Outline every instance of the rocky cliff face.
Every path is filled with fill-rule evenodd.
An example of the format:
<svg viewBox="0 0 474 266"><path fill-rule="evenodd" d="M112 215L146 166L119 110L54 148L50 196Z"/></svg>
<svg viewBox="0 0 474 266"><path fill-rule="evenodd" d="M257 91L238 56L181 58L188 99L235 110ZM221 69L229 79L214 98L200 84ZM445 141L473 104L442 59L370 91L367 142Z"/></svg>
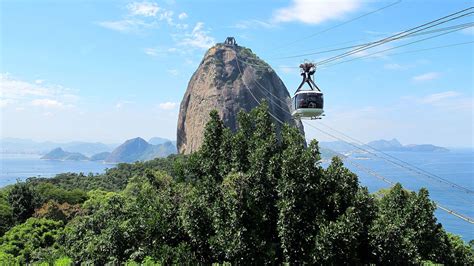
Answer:
<svg viewBox="0 0 474 266"><path fill-rule="evenodd" d="M257 57L250 49L238 46L218 44L208 50L198 68L191 78L181 104L177 132L177 145L179 153L188 154L198 150L203 141L203 131L211 110L216 109L226 125L234 131L237 126L237 114L241 110L249 111L258 105L257 101L267 100L270 112L280 120L296 126L304 133L301 122L293 120L290 114L290 96L284 84L272 68L262 60ZM281 125L275 122L278 131Z"/></svg>

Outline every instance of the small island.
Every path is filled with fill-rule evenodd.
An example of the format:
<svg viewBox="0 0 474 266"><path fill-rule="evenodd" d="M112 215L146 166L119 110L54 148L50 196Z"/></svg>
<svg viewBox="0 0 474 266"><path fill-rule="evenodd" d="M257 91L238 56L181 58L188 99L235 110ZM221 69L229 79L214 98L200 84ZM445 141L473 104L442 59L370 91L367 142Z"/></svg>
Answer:
<svg viewBox="0 0 474 266"><path fill-rule="evenodd" d="M41 159L54 160L64 160L81 161L85 161L90 159L86 156L80 153L76 153L64 151L62 148L59 147L54 149L45 155L41 157Z"/></svg>

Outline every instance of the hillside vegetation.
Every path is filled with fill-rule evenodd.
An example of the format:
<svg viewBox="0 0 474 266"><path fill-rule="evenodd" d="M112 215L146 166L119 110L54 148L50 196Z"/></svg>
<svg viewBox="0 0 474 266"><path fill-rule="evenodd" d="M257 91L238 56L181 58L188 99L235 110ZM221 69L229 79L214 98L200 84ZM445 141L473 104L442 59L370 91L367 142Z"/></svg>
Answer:
<svg viewBox="0 0 474 266"><path fill-rule="evenodd" d="M425 188L417 192L407 192L399 184L375 196L359 185L357 176L344 167L341 160L335 157L326 169L321 167L318 144L315 140L307 146L303 137L295 127L283 126L279 142L265 103L248 113L241 112L238 116L238 130L234 132L224 126L217 113L213 111L205 128L203 145L198 151L187 156L173 156L143 163L121 164L102 175L63 174L51 179L34 178L3 189L0 194L0 262L6 262L89 263L100 265L107 263L188 264L227 262L238 264L335 264L374 264L413 265L429 261L451 265L469 265L474 263L473 249L458 237L446 232L434 217L435 206Z"/></svg>

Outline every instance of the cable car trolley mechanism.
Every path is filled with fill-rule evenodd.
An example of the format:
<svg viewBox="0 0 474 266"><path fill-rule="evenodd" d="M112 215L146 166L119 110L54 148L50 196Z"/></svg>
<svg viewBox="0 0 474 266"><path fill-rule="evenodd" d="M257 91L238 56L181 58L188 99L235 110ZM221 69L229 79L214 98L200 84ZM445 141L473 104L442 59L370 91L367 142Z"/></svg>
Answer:
<svg viewBox="0 0 474 266"><path fill-rule="evenodd" d="M316 70L315 64L306 62L300 65L301 73L303 79L301 83L296 91L292 100L292 115L294 118L307 119L319 119L324 116L323 103L323 94L319 88L314 82L312 78ZM302 90L302 87L306 82L309 86L310 90Z"/></svg>

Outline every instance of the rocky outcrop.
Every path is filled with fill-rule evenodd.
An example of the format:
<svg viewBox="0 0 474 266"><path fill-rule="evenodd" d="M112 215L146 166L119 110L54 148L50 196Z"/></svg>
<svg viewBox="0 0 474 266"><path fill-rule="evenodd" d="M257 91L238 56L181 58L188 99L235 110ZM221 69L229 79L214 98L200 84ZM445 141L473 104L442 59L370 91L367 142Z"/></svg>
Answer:
<svg viewBox="0 0 474 266"><path fill-rule="evenodd" d="M190 79L187 89L181 103L177 131L177 145L179 153L188 154L198 150L203 141L203 131L211 110L216 109L223 120L225 125L233 130L237 128L237 115L240 110L249 111L257 106L259 101L266 100L272 115L282 121L297 126L304 134L301 122L293 120L290 114L290 96L284 84L272 68L266 63L255 55L250 49L235 45L218 44L208 50L198 68ZM277 121L277 132L281 126Z"/></svg>

